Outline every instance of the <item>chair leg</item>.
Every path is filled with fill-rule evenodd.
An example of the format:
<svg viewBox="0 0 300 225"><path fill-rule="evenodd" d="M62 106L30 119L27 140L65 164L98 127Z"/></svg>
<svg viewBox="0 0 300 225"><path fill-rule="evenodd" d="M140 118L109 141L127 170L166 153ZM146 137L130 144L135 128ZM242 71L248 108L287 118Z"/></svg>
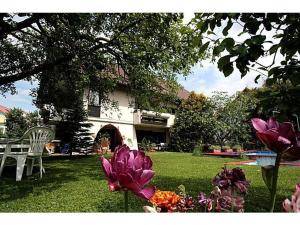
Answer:
<svg viewBox="0 0 300 225"><path fill-rule="evenodd" d="M0 171L0 176L2 176L2 173L3 171L6 158L6 155L3 155L1 162Z"/></svg>
<svg viewBox="0 0 300 225"><path fill-rule="evenodd" d="M32 175L32 173L34 165L34 160L36 159L32 158L29 158L31 159L27 159L27 170L26 175L28 176Z"/></svg>
<svg viewBox="0 0 300 225"><path fill-rule="evenodd" d="M21 155L17 157L17 162L16 177L16 181L21 181L22 177L25 164L26 158L28 156L24 155Z"/></svg>
<svg viewBox="0 0 300 225"><path fill-rule="evenodd" d="M43 169L42 161L42 157L39 157L40 171L40 179L42 179Z"/></svg>

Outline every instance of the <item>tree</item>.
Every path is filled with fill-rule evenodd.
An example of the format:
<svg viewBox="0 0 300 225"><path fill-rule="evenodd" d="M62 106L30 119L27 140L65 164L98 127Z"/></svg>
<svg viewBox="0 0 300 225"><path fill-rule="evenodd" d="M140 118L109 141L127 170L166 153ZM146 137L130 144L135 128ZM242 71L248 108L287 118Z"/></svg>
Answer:
<svg viewBox="0 0 300 225"><path fill-rule="evenodd" d="M198 53L198 49L191 46L189 36L179 33L184 27L181 14L53 14L17 13L19 14L0 14L0 50L3 56L0 60L0 82L2 94L8 91L15 92L14 81L38 79L43 87L50 87L47 89L43 88L43 98L47 95L46 91L50 91L48 96L55 96L54 90L60 89L63 85L70 92L87 87L100 93L103 97L119 83L125 83L129 92L138 98L140 102L149 101L149 93L164 91L168 93L176 93L175 89L178 88L175 79L177 73L188 74L190 67L204 56ZM39 88L32 94L40 95ZM116 69L119 73L116 77Z"/></svg>
<svg viewBox="0 0 300 225"><path fill-rule="evenodd" d="M22 109L18 108L12 108L6 115L6 125L7 129L6 130L6 134L8 138L18 138L22 137L26 130L27 130L32 127L37 126L38 122L39 122L38 113L36 112L25 113Z"/></svg>
<svg viewBox="0 0 300 225"><path fill-rule="evenodd" d="M189 96L186 100L183 100L179 108L176 112L175 122L170 132L172 148L177 151L189 152L193 151L196 145L202 142L204 143L208 143L211 136L210 132L211 130L210 115L207 113L208 109L207 98L202 94L196 94L195 92L191 92Z"/></svg>
<svg viewBox="0 0 300 225"><path fill-rule="evenodd" d="M70 109L65 110L63 114L61 114L61 119L58 123L56 127L56 136L61 139L62 145L67 144L69 145L70 152L71 156L73 151L79 151L82 149L86 150L93 145L93 141L89 129L93 124L86 122L87 115L85 110L83 108L81 100L79 99L70 106Z"/></svg>
<svg viewBox="0 0 300 225"><path fill-rule="evenodd" d="M211 107L211 113L210 111L211 119L211 123L213 123L212 130L214 137L215 141L220 145L222 149L225 144L235 144L239 142L244 142L248 140L251 136L251 129L249 124L251 112L256 106L256 100L240 93L232 96L228 96L225 92L215 92L213 96L209 100Z"/></svg>
<svg viewBox="0 0 300 225"><path fill-rule="evenodd" d="M246 75L250 70L254 70L258 73L255 81L262 76L267 77L267 83L271 84L279 81L284 82L289 81L295 90L300 90L300 74L299 59L300 47L299 43L300 39L299 33L300 21L300 14L291 13L287 14L277 13L205 13L201 14L195 14L195 18L191 22L193 29L186 30L191 36L192 41L197 46L202 46L201 51L212 50L213 59L218 58L218 68L225 76L229 76L233 72L234 68L238 69L242 77ZM259 61L266 56L272 56L269 66ZM236 38L231 31L233 29L239 33ZM279 64L278 61L282 56L283 58ZM270 35L273 39L267 39Z"/></svg>

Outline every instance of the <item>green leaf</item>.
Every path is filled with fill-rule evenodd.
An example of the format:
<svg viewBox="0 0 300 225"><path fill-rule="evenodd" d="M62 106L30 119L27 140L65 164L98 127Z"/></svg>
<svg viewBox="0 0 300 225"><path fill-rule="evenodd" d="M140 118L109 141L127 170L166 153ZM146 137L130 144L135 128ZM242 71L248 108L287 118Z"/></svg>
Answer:
<svg viewBox="0 0 300 225"><path fill-rule="evenodd" d="M274 45L269 49L270 55L273 54L278 50L279 46L280 45L276 44Z"/></svg>
<svg viewBox="0 0 300 225"><path fill-rule="evenodd" d="M217 22L213 19L212 19L209 24L211 30L213 31L215 27L216 23Z"/></svg>
<svg viewBox="0 0 300 225"><path fill-rule="evenodd" d="M196 36L194 38L193 36L192 43L193 48L194 47L198 47L200 43L200 38Z"/></svg>
<svg viewBox="0 0 300 225"><path fill-rule="evenodd" d="M200 47L199 52L201 54L206 51L206 50L208 47L210 42L209 41L207 42L203 45Z"/></svg>
<svg viewBox="0 0 300 225"><path fill-rule="evenodd" d="M252 44L255 45L259 45L263 44L266 38L266 36L264 35L255 35L257 36L253 36L251 39Z"/></svg>
<svg viewBox="0 0 300 225"><path fill-rule="evenodd" d="M216 56L217 56L226 49L225 48L223 45L218 45L220 46L215 46L213 50L213 55Z"/></svg>
<svg viewBox="0 0 300 225"><path fill-rule="evenodd" d="M186 197L186 193L185 186L181 184L181 185L178 186L179 191L179 195L184 198Z"/></svg>
<svg viewBox="0 0 300 225"><path fill-rule="evenodd" d="M222 45L227 49L225 50L230 51L233 47L235 43L234 39L232 38L226 38L221 42L221 46Z"/></svg>
<svg viewBox="0 0 300 225"><path fill-rule="evenodd" d="M222 32L224 36L227 36L228 34L229 29L231 28L233 24L231 20L232 19L229 19L226 26L223 30Z"/></svg>
<svg viewBox="0 0 300 225"><path fill-rule="evenodd" d="M224 66L230 63L230 60L231 56L229 55L228 55L221 57L218 61L218 68L222 71Z"/></svg>
<svg viewBox="0 0 300 225"><path fill-rule="evenodd" d="M263 180L267 187L270 192L271 192L272 185L273 175L274 173L273 168L275 167L271 166L268 166L270 167L261 167L262 176Z"/></svg>
<svg viewBox="0 0 300 225"><path fill-rule="evenodd" d="M231 73L232 75L233 69L234 71L233 64L231 61L230 63L223 66L223 72L225 77L229 76Z"/></svg>

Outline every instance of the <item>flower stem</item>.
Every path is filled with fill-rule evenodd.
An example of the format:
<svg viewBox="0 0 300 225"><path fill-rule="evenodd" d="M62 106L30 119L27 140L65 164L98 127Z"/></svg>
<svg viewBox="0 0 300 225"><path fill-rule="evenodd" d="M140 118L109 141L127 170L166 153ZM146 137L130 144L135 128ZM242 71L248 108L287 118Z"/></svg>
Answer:
<svg viewBox="0 0 300 225"><path fill-rule="evenodd" d="M128 212L128 191L124 191L124 206L125 212Z"/></svg>
<svg viewBox="0 0 300 225"><path fill-rule="evenodd" d="M278 152L276 158L275 165L273 169L273 176L271 190L271 197L270 212L273 212L274 210L275 203L276 199L277 183L278 177L279 168L281 159L281 154L282 153Z"/></svg>

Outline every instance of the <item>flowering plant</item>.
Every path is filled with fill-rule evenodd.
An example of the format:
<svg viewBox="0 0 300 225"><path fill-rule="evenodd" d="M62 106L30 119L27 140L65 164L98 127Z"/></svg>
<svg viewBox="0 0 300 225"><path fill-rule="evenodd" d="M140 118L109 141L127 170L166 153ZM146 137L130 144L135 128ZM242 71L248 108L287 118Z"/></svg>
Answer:
<svg viewBox="0 0 300 225"><path fill-rule="evenodd" d="M270 192L271 199L270 203L270 212L273 212L275 204L277 187L278 173L281 159L289 160L293 160L300 159L300 143L299 139L300 135L296 133L292 123L286 122L280 123L273 118L271 118L267 121L262 120L258 118L253 118L251 121L253 126L256 131L256 135L260 140L263 143L271 150L277 153L276 158L275 164L267 167L261 167L262 171L263 179Z"/></svg>
<svg viewBox="0 0 300 225"><path fill-rule="evenodd" d="M285 199L283 202L283 207L286 212L300 212L300 184L297 184L295 188L295 191L293 195L292 194L291 202L289 199Z"/></svg>
<svg viewBox="0 0 300 225"><path fill-rule="evenodd" d="M128 191L132 192L139 197L148 200L154 195L155 191L155 187L145 187L151 180L154 176L154 172L152 169L152 161L148 155L147 157L143 151L134 150L130 150L127 145L121 145L116 148L112 157L110 161L102 156L100 159L102 163L102 166L104 173L108 180L108 186L110 191L115 191L120 190L124 191L125 205L125 211L128 211Z"/></svg>
<svg viewBox="0 0 300 225"><path fill-rule="evenodd" d="M209 212L213 211L218 212L231 212L229 211L238 212L244 212L244 197L247 193L248 188L250 183L246 178L244 172L239 168L234 168L230 170L226 168L222 168L224 169L213 178L212 183L215 187L208 198L204 192L200 192L198 196L198 202L201 211Z"/></svg>
<svg viewBox="0 0 300 225"><path fill-rule="evenodd" d="M197 200L192 197L187 195L185 191L185 187L182 185L179 186L179 194L169 191L163 191L157 190L151 199L149 199L149 202L152 203L153 207L148 206L144 206L145 212L185 212L189 211L216 212L244 212L244 197L246 194L250 183L246 180L244 172L239 168L235 168L231 170L224 168L221 172L216 175L212 181L213 185L215 185L214 189L208 197L202 192L199 193Z"/></svg>

